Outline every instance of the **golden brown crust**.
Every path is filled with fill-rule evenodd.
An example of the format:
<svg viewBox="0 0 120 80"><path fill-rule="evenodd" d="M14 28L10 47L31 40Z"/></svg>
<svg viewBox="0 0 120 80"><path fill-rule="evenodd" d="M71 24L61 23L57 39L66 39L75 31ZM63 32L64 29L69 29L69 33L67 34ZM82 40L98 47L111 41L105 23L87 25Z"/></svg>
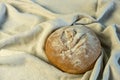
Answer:
<svg viewBox="0 0 120 80"><path fill-rule="evenodd" d="M94 64L96 60L100 54L101 51L101 47L100 42L96 35L88 28L84 26L70 26L68 27L64 27L57 30L51 34L48 38L46 42L45 49L46 55L51 63L55 66L63 71L70 73L78 74L79 73L83 73L93 68Z"/></svg>

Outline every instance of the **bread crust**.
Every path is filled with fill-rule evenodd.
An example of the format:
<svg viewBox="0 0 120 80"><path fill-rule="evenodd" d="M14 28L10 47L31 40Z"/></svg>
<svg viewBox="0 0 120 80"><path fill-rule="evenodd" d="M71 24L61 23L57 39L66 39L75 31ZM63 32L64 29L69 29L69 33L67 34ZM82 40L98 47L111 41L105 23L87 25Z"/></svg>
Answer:
<svg viewBox="0 0 120 80"><path fill-rule="evenodd" d="M76 25L78 26L73 26L63 27L55 31L47 38L45 46L45 52L48 59L52 64L61 70L65 72L75 74L84 73L89 70L93 68L95 63L95 62L99 56L101 52L101 47L99 39L97 37L94 32L90 29L86 27L81 25Z"/></svg>

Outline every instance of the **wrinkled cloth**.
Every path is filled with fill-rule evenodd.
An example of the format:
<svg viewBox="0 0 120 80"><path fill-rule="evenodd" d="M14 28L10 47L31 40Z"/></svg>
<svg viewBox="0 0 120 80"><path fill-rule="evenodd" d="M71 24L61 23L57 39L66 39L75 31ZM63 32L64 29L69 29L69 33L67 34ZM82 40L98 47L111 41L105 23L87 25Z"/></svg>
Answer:
<svg viewBox="0 0 120 80"><path fill-rule="evenodd" d="M119 80L120 78L120 24L120 1L118 0L70 0L36 0L0 0L0 80ZM102 49L101 54L97 60L93 69L84 73L85 74L70 74L63 72L55 67L51 64L49 62L45 54L44 47L45 42L49 34L56 29L63 27L69 26L73 26L75 25L83 25L88 27L92 29L96 34L100 40L101 41Z"/></svg>

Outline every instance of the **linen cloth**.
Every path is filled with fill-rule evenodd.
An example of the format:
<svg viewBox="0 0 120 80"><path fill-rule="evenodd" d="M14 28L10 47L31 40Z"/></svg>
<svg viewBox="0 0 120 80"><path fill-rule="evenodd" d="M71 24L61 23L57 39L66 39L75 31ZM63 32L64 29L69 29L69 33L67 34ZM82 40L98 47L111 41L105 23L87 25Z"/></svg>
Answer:
<svg viewBox="0 0 120 80"><path fill-rule="evenodd" d="M17 0L0 0L0 80L119 80L120 78L120 40L119 42L120 36L120 1L118 0L70 0ZM102 47L101 55L100 56L97 60L93 69L84 73L85 74L70 74L63 72L55 67L51 64L49 62L45 54L44 47L45 42L49 34L56 29L62 27L70 26L74 26L75 25L83 25L88 27L92 29L100 39Z"/></svg>

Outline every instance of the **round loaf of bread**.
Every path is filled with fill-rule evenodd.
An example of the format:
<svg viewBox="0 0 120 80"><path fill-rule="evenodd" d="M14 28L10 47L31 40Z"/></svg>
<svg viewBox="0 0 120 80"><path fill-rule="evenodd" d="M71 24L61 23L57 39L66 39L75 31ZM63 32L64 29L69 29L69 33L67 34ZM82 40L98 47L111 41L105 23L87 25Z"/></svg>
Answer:
<svg viewBox="0 0 120 80"><path fill-rule="evenodd" d="M48 59L52 64L61 70L65 72L76 74L83 73L93 68L95 63L101 52L101 47L99 39L97 37L94 32L90 29L84 26L80 25L75 25L77 26L73 26L63 27L59 29L58 29L52 33L50 35L47 39L46 41L45 48L45 52Z"/></svg>

